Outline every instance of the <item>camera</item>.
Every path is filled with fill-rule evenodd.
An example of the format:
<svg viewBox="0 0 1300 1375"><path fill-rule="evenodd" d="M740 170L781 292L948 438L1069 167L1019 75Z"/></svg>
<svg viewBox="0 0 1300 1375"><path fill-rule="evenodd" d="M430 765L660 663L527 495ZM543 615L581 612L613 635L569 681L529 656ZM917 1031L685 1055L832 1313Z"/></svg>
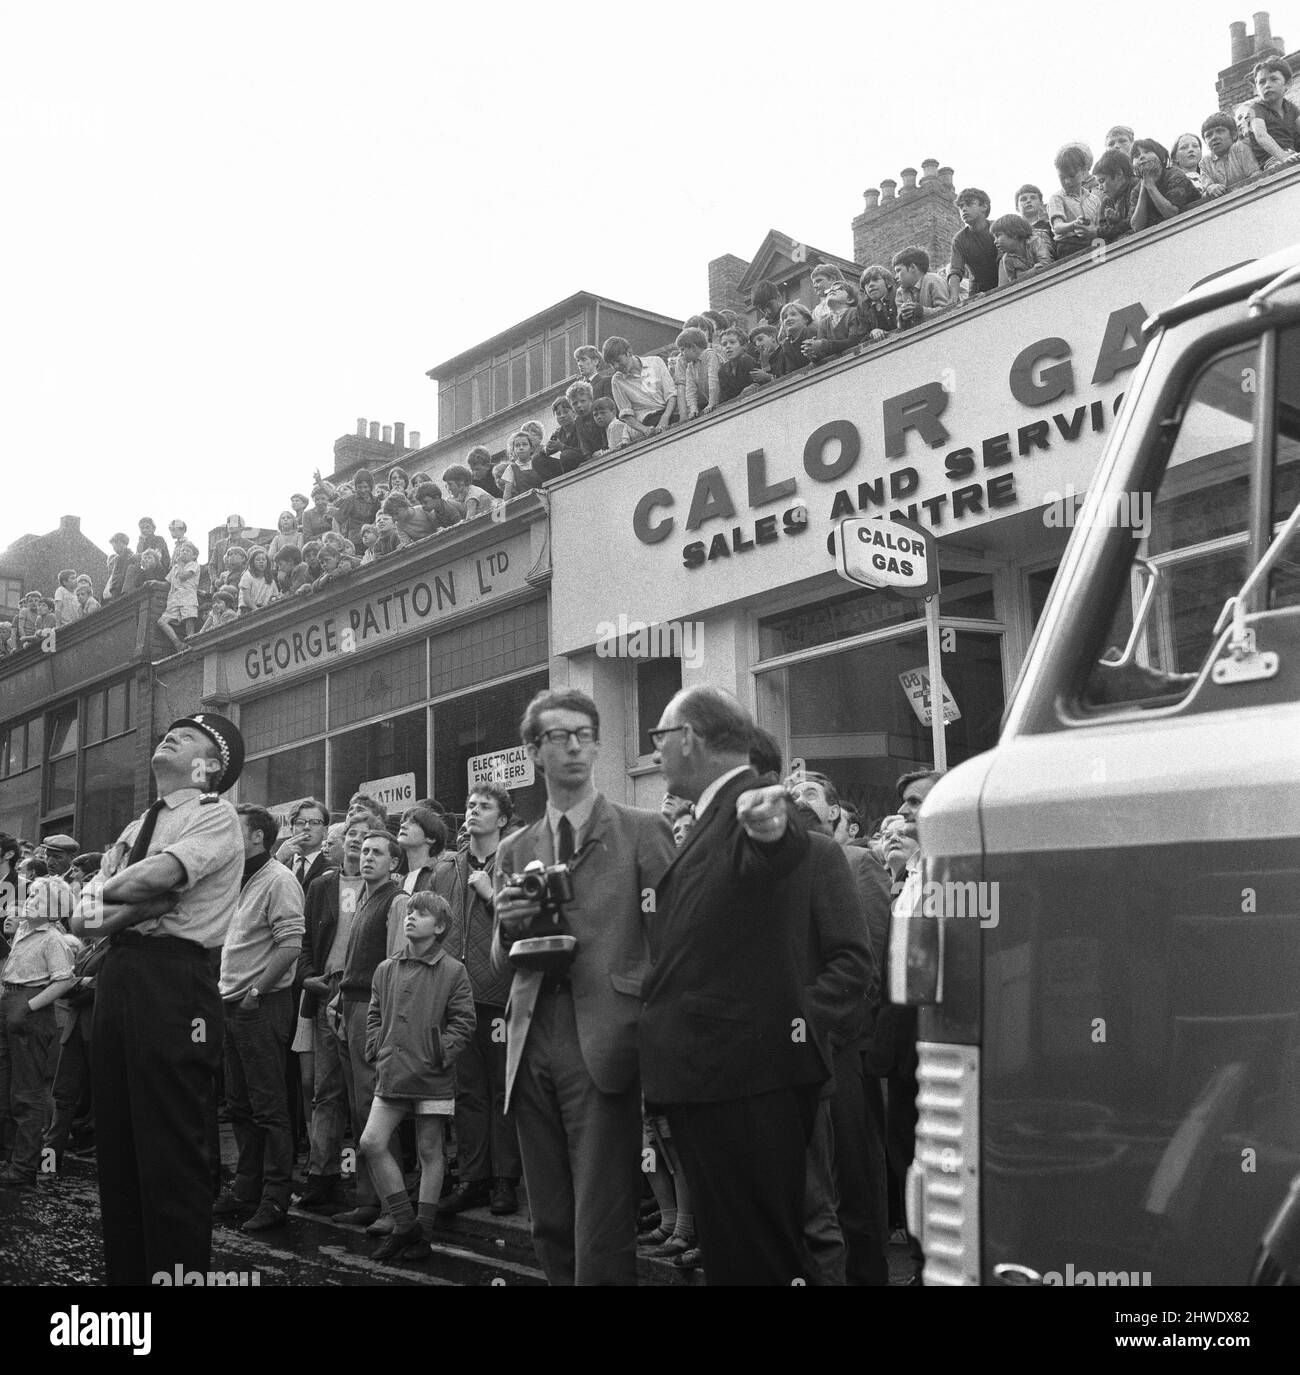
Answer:
<svg viewBox="0 0 1300 1375"><path fill-rule="evenodd" d="M540 903L540 913L533 919L530 929L533 934L515 941L509 952L509 960L517 968L555 974L568 969L576 955L577 941L568 929L564 906L574 898L570 865L561 863L548 866L535 858L519 873L510 877L507 886L518 887L528 899Z"/></svg>

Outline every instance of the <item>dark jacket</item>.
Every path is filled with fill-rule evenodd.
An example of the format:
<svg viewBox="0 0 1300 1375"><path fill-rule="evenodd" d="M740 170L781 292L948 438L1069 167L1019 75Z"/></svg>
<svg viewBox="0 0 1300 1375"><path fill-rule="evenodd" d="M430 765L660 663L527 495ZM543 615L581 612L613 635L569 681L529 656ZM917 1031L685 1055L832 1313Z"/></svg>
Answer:
<svg viewBox="0 0 1300 1375"><path fill-rule="evenodd" d="M375 1096L409 1099L445 1099L455 1096L454 1062L474 1033L476 1022L472 993L465 967L438 947L432 955L420 957L407 953L382 961L375 972L367 1015L366 1059L375 1065Z"/></svg>
<svg viewBox="0 0 1300 1375"><path fill-rule="evenodd" d="M779 341L769 358L765 370L777 379L811 366L811 360L802 353L802 344L816 338L815 330L810 327L799 340Z"/></svg>
<svg viewBox="0 0 1300 1375"><path fill-rule="evenodd" d="M756 359L748 353L744 352L732 361L720 363L718 370L718 404L723 404L739 397L746 387L752 384L751 372L758 370L759 365Z"/></svg>
<svg viewBox="0 0 1300 1375"><path fill-rule="evenodd" d="M819 362L839 356L860 345L866 336L867 329L860 307L852 304L843 313L837 322L828 315L821 317L817 323L817 340L829 350L820 354Z"/></svg>
<svg viewBox="0 0 1300 1375"><path fill-rule="evenodd" d="M444 855L432 879L431 890L443 897L451 907L452 925L444 947L466 966L476 1002L504 1008L509 998L512 970L494 970L491 957L493 932L493 907L482 900L469 884L469 857L467 850Z"/></svg>
<svg viewBox="0 0 1300 1375"><path fill-rule="evenodd" d="M349 938L341 990L345 1001L365 1001L369 999L375 971L388 954L388 926L389 910L402 889L396 882L391 880L381 886L371 898L363 900L357 912Z"/></svg>
<svg viewBox="0 0 1300 1375"><path fill-rule="evenodd" d="M330 949L334 940L339 918L340 870L328 868L307 885L305 897L305 932L301 951L295 973L295 985L300 988L306 978L323 977ZM318 999L309 991L304 990L300 1012L303 1017L312 1017L317 1009Z"/></svg>
<svg viewBox="0 0 1300 1375"><path fill-rule="evenodd" d="M792 955L810 924L808 876L785 882L809 863L810 841L791 804L788 828L778 843L761 844L748 838L736 818L736 798L763 781L748 769L723 786L656 887L654 915L648 922L652 967L644 983L641 1025L641 1065L644 1096L653 1103L722 1102L827 1080L830 1070L816 1036L794 1034L811 1020L801 970Z"/></svg>
<svg viewBox="0 0 1300 1375"><path fill-rule="evenodd" d="M811 915L807 927L790 931L796 960L803 973L804 993L813 1028L830 1063L844 1046L863 1037L870 1025L879 996L879 980L865 913L847 856L834 840L822 834L809 833L809 858L778 884L777 901L794 909L805 906Z"/></svg>

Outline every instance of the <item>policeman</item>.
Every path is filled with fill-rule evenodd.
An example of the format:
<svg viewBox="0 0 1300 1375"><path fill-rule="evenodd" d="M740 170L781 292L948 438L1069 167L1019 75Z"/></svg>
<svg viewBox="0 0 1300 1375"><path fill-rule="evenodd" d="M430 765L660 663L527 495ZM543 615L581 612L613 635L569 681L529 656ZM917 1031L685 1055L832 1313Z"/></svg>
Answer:
<svg viewBox="0 0 1300 1375"><path fill-rule="evenodd" d="M217 714L201 713L173 722L151 759L159 799L119 838L117 856L130 852L99 893L84 893L76 921L90 936L110 934L110 948L98 977L91 1054L96 1120L98 1175L108 1283L148 1284L157 1273L211 1268L212 1166L207 1128L222 1049L222 1009L210 951L219 950L238 900L245 857L234 805L220 796L237 780L244 758L244 741L235 725Z"/></svg>

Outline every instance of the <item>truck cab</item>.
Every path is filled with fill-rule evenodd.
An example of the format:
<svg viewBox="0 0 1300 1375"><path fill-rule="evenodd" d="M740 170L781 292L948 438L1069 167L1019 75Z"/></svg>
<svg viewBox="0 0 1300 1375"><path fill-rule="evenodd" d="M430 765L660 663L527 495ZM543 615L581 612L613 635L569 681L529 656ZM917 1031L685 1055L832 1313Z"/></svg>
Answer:
<svg viewBox="0 0 1300 1375"><path fill-rule="evenodd" d="M1300 245L1208 280L1144 326L1149 342L1084 505L1007 709L998 745L941 778L919 816L926 906L896 917L891 942L894 1000L918 1006L919 1128L907 1186L909 1226L924 1248L927 1285L1155 1285L1300 1283L1300 382Z"/></svg>

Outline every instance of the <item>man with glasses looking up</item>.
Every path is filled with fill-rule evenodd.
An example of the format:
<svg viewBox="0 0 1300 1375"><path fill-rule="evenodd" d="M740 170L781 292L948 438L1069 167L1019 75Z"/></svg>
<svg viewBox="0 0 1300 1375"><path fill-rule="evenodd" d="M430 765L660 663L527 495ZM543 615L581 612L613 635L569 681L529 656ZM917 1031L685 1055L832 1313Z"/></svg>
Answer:
<svg viewBox="0 0 1300 1375"><path fill-rule="evenodd" d="M659 814L615 804L596 791L592 775L599 748L599 716L594 702L581 691L544 691L532 700L521 723L521 739L547 787L547 806L544 816L500 842L496 864L492 964L498 970L510 970L509 949L520 938L536 934L540 905L508 880L533 860L570 864L573 899L564 906L568 929L577 941L576 955L565 970L514 969L507 1030L505 1109L516 1121L537 1257L551 1285L636 1284L636 1207L641 1191L641 1106L637 1037L647 950L644 927L655 886L675 855L671 832Z"/></svg>
<svg viewBox="0 0 1300 1375"><path fill-rule="evenodd" d="M290 815L291 837L280 849L277 858L291 869L305 893L313 881L324 873L330 866L324 846L329 823L329 812L323 803L313 799L307 799L296 804Z"/></svg>

